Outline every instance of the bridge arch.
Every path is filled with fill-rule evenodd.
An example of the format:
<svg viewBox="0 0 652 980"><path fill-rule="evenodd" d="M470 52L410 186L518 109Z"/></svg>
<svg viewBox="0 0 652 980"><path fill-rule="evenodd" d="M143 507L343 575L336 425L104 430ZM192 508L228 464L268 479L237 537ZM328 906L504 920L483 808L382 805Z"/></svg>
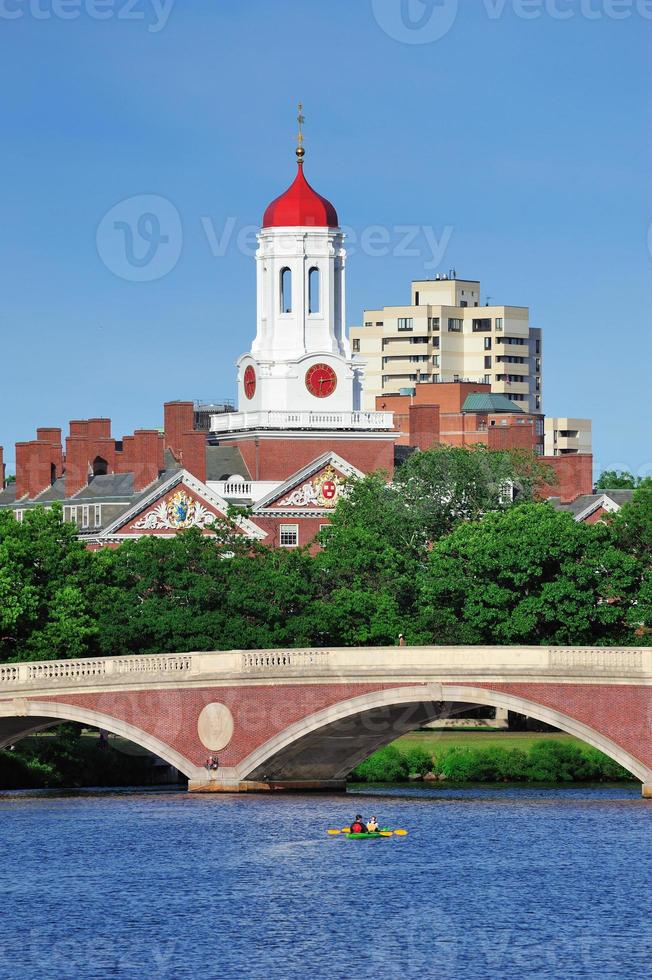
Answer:
<svg viewBox="0 0 652 980"><path fill-rule="evenodd" d="M249 754L235 769L236 778L243 781L298 780L316 777L327 780L341 780L374 751L404 734L441 717L448 717L471 706L484 705L511 710L539 720L574 736L613 759L645 784L652 782L652 770L621 746L595 729L562 712L518 695L460 684L442 684L436 683L387 689L351 698L314 713L288 727Z"/></svg>
<svg viewBox="0 0 652 980"><path fill-rule="evenodd" d="M21 701L20 705L10 702L0 703L0 748L3 748L36 732L49 728L66 721L77 722L91 727L105 730L122 737L143 748L167 762L188 778L196 778L198 770L196 766L184 756L156 737L122 720L94 710L60 702ZM9 724L1 724L5 718Z"/></svg>

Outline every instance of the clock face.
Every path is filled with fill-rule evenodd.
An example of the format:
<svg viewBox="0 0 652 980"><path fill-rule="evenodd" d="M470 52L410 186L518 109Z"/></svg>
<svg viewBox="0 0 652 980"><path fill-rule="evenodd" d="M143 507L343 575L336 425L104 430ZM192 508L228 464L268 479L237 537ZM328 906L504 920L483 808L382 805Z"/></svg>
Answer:
<svg viewBox="0 0 652 980"><path fill-rule="evenodd" d="M243 383L244 385L244 392L247 399L252 399L255 393L257 381L254 367L250 365L245 368Z"/></svg>
<svg viewBox="0 0 652 980"><path fill-rule="evenodd" d="M322 363L318 363L309 368L306 374L305 381L308 390L314 397L323 398L330 396L335 391L337 384L337 376L333 368L327 364Z"/></svg>

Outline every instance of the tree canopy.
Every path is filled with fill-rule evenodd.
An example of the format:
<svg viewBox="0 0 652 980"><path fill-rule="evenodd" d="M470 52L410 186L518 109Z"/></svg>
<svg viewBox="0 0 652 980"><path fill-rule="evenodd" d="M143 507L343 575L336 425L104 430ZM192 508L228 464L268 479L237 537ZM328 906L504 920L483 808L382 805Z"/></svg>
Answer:
<svg viewBox="0 0 652 980"><path fill-rule="evenodd" d="M334 512L332 523L320 536L321 549L272 549L244 540L230 520L216 526L211 536L192 529L173 538L146 537L93 553L77 540L75 526L64 522L61 507L29 509L20 524L9 512L0 512L0 661L10 661L215 649L394 644L400 632L412 643L546 643L635 644L649 642L652 631L652 491L644 487L608 524L577 524L570 515L535 500L537 483L547 476L535 458L520 454L445 448L412 455L389 484L384 474L372 474L352 484Z"/></svg>

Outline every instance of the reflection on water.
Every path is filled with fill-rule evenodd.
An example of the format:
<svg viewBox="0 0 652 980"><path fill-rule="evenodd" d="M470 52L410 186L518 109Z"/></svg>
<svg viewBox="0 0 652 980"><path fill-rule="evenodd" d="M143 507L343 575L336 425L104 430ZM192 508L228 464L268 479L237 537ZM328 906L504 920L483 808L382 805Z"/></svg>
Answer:
<svg viewBox="0 0 652 980"><path fill-rule="evenodd" d="M549 789L359 787L347 796L191 796L181 792L9 793L0 795L2 913L0 917L0 978L12 978L203 977L289 978L488 977L637 977L649 974L652 943L650 870L652 853L652 803L641 800L639 787ZM344 827L358 809L411 832L408 837L359 842L325 835L327 827Z"/></svg>

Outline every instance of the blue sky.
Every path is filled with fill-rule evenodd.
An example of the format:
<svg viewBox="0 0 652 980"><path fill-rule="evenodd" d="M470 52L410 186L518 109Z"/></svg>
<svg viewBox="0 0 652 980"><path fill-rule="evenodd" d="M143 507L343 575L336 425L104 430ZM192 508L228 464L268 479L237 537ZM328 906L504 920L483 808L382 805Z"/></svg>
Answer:
<svg viewBox="0 0 652 980"><path fill-rule="evenodd" d="M650 392L650 106L652 3L638 0L317 0L0 0L2 123L0 254L0 439L12 469L14 441L32 438L36 425L62 425L72 418L111 416L115 435L162 423L162 401L175 398L224 398L235 396L235 359L249 346L255 330L255 273L250 236L268 202L292 180L296 102L305 103L308 178L335 205L352 238L348 274L348 322L358 325L363 308L408 302L410 280L451 268L480 281L493 302L531 306L532 322L545 330L544 407L547 413L593 417L596 469L614 465L651 473ZM129 265L106 229L118 218L126 228L145 212L160 215L160 228L146 221L132 247L142 263ZM388 246L378 249L360 248L360 237L374 225L387 229ZM449 228L450 243L436 266L431 245ZM424 228L405 253L405 225ZM162 234L168 237L151 266L144 261Z"/></svg>

